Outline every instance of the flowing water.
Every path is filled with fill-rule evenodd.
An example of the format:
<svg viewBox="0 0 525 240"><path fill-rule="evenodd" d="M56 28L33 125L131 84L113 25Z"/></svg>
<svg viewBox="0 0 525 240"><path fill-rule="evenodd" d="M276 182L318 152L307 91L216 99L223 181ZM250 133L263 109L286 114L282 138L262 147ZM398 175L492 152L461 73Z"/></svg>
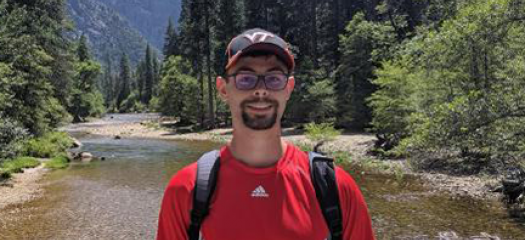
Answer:
<svg viewBox="0 0 525 240"><path fill-rule="evenodd" d="M84 145L82 149L107 160L84 163L73 162L68 169L54 171L43 178L44 192L43 197L22 204L12 205L0 211L0 239L154 239L157 226L157 217L164 188L172 175L182 167L196 160L202 153L220 147L216 143L201 141L169 141L145 139L124 139L116 140L112 138L75 133ZM423 187L419 179L409 177L398 181L394 176L382 175L361 175L359 170L349 165L343 165L352 174L362 189L371 212L373 223L378 239L436 239L438 232L454 231L461 236L474 236L484 232L498 236L502 239L525 239L525 224L523 220L511 218L499 202L475 200L467 197L455 197L445 194L433 194L427 189ZM124 122L141 121L153 115L115 115L104 124L118 124ZM101 125L94 124L89 127L97 127Z"/></svg>

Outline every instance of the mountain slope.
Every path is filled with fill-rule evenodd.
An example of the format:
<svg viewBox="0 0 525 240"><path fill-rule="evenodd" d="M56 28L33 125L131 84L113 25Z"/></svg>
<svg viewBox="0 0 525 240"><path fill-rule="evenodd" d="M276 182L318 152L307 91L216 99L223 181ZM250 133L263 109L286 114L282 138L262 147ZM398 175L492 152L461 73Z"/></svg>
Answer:
<svg viewBox="0 0 525 240"><path fill-rule="evenodd" d="M154 46L158 49L162 49L164 42L164 36L168 23L168 19L171 17L174 23L177 24L181 9L181 0L102 0L98 0L116 11L122 16L136 29Z"/></svg>
<svg viewBox="0 0 525 240"><path fill-rule="evenodd" d="M90 46L96 58L100 60L104 59L105 54L109 54L116 63L123 52L128 54L132 63L137 63L143 57L147 42L141 34L129 24L125 18L121 16L111 8L96 0L69 0L67 4L69 16L75 22L75 38L77 39L81 34L85 34L89 40Z"/></svg>

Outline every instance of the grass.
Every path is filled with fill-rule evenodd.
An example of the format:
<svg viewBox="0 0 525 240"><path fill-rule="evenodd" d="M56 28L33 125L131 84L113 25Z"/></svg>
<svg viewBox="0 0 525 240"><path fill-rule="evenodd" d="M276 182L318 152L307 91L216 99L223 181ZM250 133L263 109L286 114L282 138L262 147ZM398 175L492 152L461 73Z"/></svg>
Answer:
<svg viewBox="0 0 525 240"><path fill-rule="evenodd" d="M62 154L69 148L73 145L73 140L69 137L67 133L63 132L51 132L47 133L40 137L28 140L25 146L24 151L24 155L43 158L51 158Z"/></svg>
<svg viewBox="0 0 525 240"><path fill-rule="evenodd" d="M159 122L149 121L145 122L143 124L146 128L155 129L153 130L158 130L163 128Z"/></svg>
<svg viewBox="0 0 525 240"><path fill-rule="evenodd" d="M31 157L21 157L11 160L7 160L1 163L0 166L0 178L8 178L14 173L19 173L23 172L22 168L32 168L36 167L40 165L40 161L38 159Z"/></svg>
<svg viewBox="0 0 525 240"><path fill-rule="evenodd" d="M63 155L59 155L52 158L47 162L45 163L45 167L51 169L62 169L67 167L69 162L69 161L67 157Z"/></svg>
<svg viewBox="0 0 525 240"><path fill-rule="evenodd" d="M307 138L314 142L323 141L329 141L333 140L342 133L340 131L335 129L333 125L333 123L322 123L318 124L314 123L309 123L305 125L305 130L306 130L305 134Z"/></svg>

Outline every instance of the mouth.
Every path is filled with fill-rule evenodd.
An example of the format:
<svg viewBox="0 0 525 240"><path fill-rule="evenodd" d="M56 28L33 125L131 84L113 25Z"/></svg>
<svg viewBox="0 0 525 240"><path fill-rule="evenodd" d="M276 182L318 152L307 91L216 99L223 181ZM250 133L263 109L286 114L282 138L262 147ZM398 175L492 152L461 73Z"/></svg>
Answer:
<svg viewBox="0 0 525 240"><path fill-rule="evenodd" d="M265 103L263 104L251 104L247 105L247 108L252 111L255 112L265 112L271 110L273 106L271 104L267 104Z"/></svg>

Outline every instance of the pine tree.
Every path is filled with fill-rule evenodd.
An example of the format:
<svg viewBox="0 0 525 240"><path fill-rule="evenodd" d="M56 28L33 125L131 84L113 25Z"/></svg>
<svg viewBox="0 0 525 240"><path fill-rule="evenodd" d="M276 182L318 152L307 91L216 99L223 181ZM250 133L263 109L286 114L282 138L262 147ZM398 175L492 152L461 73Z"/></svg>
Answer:
<svg viewBox="0 0 525 240"><path fill-rule="evenodd" d="M180 55L179 45L178 44L179 38L176 30L173 23L172 18L169 18L168 26L166 30L164 44L163 53L165 58L169 58L171 56Z"/></svg>
<svg viewBox="0 0 525 240"><path fill-rule="evenodd" d="M144 81L144 90L143 101L141 101L145 104L148 104L151 99L153 95L154 75L153 63L152 52L150 45L148 43L146 50L144 62L144 72L145 76Z"/></svg>
<svg viewBox="0 0 525 240"><path fill-rule="evenodd" d="M76 77L76 83L73 91L71 104L70 108L74 118L73 122L84 122L86 117L98 117L105 111L103 105L103 98L98 89L96 83L101 69L100 64L92 59L89 50L86 37L82 35L79 41L77 49L77 62L75 66L77 74Z"/></svg>
<svg viewBox="0 0 525 240"><path fill-rule="evenodd" d="M113 72L113 63L111 58L108 53L107 55L106 53L105 60L105 65L103 77L103 84L102 89L105 101L105 105L107 109L111 109L113 107L115 99L115 80Z"/></svg>
<svg viewBox="0 0 525 240"><path fill-rule="evenodd" d="M153 79L153 83L152 98L157 97L158 95L159 86L160 80L160 64L158 58L157 52L153 50L152 55L152 65Z"/></svg>
<svg viewBox="0 0 525 240"><path fill-rule="evenodd" d="M137 93L141 103L145 104L145 92L146 72L145 70L146 64L145 60L143 60L138 63L136 71L137 85Z"/></svg>
<svg viewBox="0 0 525 240"><path fill-rule="evenodd" d="M55 92L52 84L53 68L56 64L55 59L50 54L56 45L45 45L41 37L48 36L52 38L57 32L46 32L46 28L37 28L47 19L43 17L37 17L35 7L13 4L9 6L6 1L2 1L0 5L0 47L0 62L8 63L12 71L10 77L12 82L11 89L14 97L3 112L7 117L19 122L33 134L41 134L60 123L63 119L67 119L67 114L60 103L55 97ZM52 25L42 25L59 28L54 21Z"/></svg>
<svg viewBox="0 0 525 240"><path fill-rule="evenodd" d="M179 56L173 56L165 60L162 72L162 79L160 85L159 109L163 115L180 117L180 124L192 124L196 122L199 117L196 105L199 103L193 100L195 95L198 91L198 83L196 79L188 75L188 71L184 69L189 67L187 63Z"/></svg>
<svg viewBox="0 0 525 240"><path fill-rule="evenodd" d="M366 103L366 99L376 90L376 86L370 82L374 77L374 68L381 61L389 58L388 52L392 51L395 41L394 31L390 26L366 21L364 14L358 13L348 25L346 29L346 34L341 36L341 47L342 55L341 64L338 69L338 77L336 83L336 88L338 100L338 124L347 128L362 129L367 127L372 118L371 114L371 110Z"/></svg>
<svg viewBox="0 0 525 240"><path fill-rule="evenodd" d="M132 81L131 76L131 72L129 60L128 55L124 53L121 55L120 66L120 70L118 80L118 93L116 105L120 112L122 105L123 101L127 99L131 92L131 83Z"/></svg>
<svg viewBox="0 0 525 240"><path fill-rule="evenodd" d="M91 58L88 47L87 42L87 40L84 34L82 34L79 41L79 45L77 48L77 56L78 60L82 62L90 60Z"/></svg>

